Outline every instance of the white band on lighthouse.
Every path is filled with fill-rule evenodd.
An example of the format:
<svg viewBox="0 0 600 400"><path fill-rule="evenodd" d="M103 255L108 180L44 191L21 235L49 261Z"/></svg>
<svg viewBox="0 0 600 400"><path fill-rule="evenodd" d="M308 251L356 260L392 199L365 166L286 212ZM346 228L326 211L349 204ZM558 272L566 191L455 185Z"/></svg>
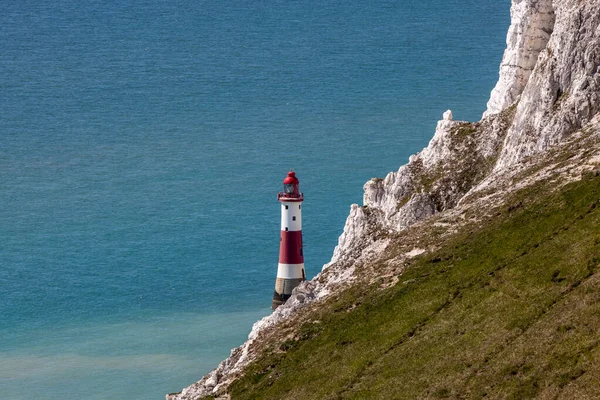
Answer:
<svg viewBox="0 0 600 400"><path fill-rule="evenodd" d="M304 264L287 264L279 263L278 266L277 278L290 279L305 279L304 272Z"/></svg>
<svg viewBox="0 0 600 400"><path fill-rule="evenodd" d="M299 231L302 229L301 202L281 202L281 231Z"/></svg>

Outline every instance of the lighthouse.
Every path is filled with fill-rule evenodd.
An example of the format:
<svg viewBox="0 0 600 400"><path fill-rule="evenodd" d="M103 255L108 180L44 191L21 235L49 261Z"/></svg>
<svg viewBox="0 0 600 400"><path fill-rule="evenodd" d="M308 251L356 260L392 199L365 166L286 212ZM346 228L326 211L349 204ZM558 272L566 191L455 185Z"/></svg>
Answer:
<svg viewBox="0 0 600 400"><path fill-rule="evenodd" d="M280 245L279 259L277 275L272 305L273 310L284 303L291 295L293 289L306 279L304 264L302 244L302 212L301 208L303 200L303 195L299 190L299 181L292 170L287 175L283 182L283 192L278 192L278 199L281 205L281 222Z"/></svg>

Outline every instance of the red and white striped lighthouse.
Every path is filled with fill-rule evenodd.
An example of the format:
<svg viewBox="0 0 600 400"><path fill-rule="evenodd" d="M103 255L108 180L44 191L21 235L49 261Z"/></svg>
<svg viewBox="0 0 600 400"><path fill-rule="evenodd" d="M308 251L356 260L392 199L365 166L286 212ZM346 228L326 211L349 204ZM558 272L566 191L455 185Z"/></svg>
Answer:
<svg viewBox="0 0 600 400"><path fill-rule="evenodd" d="M278 193L278 199L281 204L281 226L280 249L278 269L272 306L273 310L285 302L291 296L292 290L305 280L305 274L302 244L302 212L301 207L303 200L303 195L299 190L299 181L296 177L294 172L290 170L283 182L284 190Z"/></svg>

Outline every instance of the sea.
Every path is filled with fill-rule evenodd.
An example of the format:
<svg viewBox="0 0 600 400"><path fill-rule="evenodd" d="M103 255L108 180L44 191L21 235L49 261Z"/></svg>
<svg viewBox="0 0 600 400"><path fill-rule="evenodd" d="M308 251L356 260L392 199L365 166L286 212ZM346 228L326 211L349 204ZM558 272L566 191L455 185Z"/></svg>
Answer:
<svg viewBox="0 0 600 400"><path fill-rule="evenodd" d="M15 400L62 399L124 399L157 400L200 379L245 340L254 322L269 314L278 261L280 211L276 196L289 169L296 171L305 199L303 206L304 257L308 277L314 277L330 259L352 203L362 203L363 183L397 169L428 143L443 112L451 108L455 119L479 121L497 77L510 19L510 0L324 0L317 2L293 0L22 0L2 2L0 16L0 398Z"/></svg>

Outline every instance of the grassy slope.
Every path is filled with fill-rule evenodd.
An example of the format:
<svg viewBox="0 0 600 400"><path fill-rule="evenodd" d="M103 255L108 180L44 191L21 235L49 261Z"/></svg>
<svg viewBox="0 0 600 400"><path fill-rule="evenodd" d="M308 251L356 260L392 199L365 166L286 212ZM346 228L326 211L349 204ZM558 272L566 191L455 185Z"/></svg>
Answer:
<svg viewBox="0 0 600 400"><path fill-rule="evenodd" d="M558 192L548 193L539 185L514 194L510 202L514 207L502 209L482 227L463 229L435 252L414 260L394 287L383 290L366 287L351 288L324 305L314 318L319 322L304 323L295 339L273 346L267 354L249 367L246 374L229 388L233 400L241 399L434 398L600 398L600 275L596 273L600 265L600 177L589 177L564 187Z"/></svg>

